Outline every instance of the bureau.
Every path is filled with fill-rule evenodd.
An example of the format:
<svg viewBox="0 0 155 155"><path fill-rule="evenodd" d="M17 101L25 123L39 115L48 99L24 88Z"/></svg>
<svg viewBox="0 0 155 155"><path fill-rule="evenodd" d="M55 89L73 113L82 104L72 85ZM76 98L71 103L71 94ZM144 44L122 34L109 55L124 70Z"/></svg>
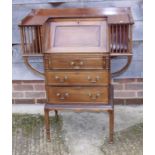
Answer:
<svg viewBox="0 0 155 155"><path fill-rule="evenodd" d="M107 111L109 114L109 141L113 143L114 125L114 115L113 92L113 88L111 81L112 76L117 76L127 69L131 61L132 55L132 27L133 21L130 8L72 8L68 9L42 9L34 10L22 20L20 24L21 40L24 62L33 72L43 75L45 78L45 82L47 101L44 108L45 114L45 124L47 137L50 141L50 130L49 111L55 111L56 116L60 110L89 111ZM32 56L39 56L43 57L44 67L44 73L42 73L31 66L28 58ZM124 66L115 72L111 73L111 60L120 57L125 57L127 61Z"/></svg>

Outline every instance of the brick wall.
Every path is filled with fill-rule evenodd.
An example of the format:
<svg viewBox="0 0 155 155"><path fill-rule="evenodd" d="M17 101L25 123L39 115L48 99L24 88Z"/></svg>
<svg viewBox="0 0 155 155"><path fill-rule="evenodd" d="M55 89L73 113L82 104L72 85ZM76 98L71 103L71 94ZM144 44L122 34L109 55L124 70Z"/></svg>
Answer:
<svg viewBox="0 0 155 155"><path fill-rule="evenodd" d="M23 80L25 81L19 80L14 80L13 83L13 92L12 96L13 100L13 104L23 104L21 103L32 104L45 103L46 101L46 97L44 81L42 80ZM143 79L141 78L128 78L124 79L114 79L112 82L114 86L114 103L117 104L142 104L143 100Z"/></svg>

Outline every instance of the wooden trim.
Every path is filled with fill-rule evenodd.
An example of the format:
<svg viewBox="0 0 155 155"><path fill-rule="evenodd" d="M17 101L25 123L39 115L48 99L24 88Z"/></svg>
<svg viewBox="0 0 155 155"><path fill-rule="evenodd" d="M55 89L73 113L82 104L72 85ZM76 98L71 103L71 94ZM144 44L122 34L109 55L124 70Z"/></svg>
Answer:
<svg viewBox="0 0 155 155"><path fill-rule="evenodd" d="M53 18L90 18L97 18L95 17L102 18L107 18L112 16L114 17L112 18L117 17L117 20L119 20L119 16L124 14L127 15L125 22L128 23L133 24L133 20L129 18L132 18L130 8L120 7L117 8L111 7L107 8L59 8L53 9L55 8L49 9L36 9L34 10L29 14L20 22L19 26L23 26L23 25L27 26L31 25L32 26L39 25L43 25L48 19Z"/></svg>

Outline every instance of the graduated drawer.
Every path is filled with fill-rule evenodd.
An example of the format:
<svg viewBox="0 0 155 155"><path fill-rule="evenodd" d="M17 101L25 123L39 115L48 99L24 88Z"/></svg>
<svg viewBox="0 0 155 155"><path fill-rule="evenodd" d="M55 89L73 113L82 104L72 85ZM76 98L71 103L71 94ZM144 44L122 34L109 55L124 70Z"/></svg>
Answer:
<svg viewBox="0 0 155 155"><path fill-rule="evenodd" d="M87 55L89 54L81 55L72 54L64 55L56 55L52 54L50 55L45 57L45 68L48 69L108 69L109 67L109 60L108 56L98 55L92 55L94 54Z"/></svg>
<svg viewBox="0 0 155 155"><path fill-rule="evenodd" d="M83 103L86 104L84 103L100 104L98 103L108 104L108 87L55 87L47 86L47 91L48 103L54 103L52 104L63 103L61 104L66 103Z"/></svg>
<svg viewBox="0 0 155 155"><path fill-rule="evenodd" d="M46 78L46 84L49 85L92 85L90 84L97 85L105 85L109 84L109 74L107 70L104 70L100 71L64 71L47 71L45 72Z"/></svg>

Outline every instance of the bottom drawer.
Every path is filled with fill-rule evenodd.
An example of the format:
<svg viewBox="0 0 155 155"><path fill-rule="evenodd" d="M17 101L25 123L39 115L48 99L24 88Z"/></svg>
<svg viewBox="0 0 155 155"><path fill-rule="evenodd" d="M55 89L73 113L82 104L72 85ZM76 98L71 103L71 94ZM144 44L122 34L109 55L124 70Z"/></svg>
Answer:
<svg viewBox="0 0 155 155"><path fill-rule="evenodd" d="M47 86L47 91L48 103L55 103L53 104L62 103L92 103L96 104L101 103L108 104L108 87L55 87Z"/></svg>

